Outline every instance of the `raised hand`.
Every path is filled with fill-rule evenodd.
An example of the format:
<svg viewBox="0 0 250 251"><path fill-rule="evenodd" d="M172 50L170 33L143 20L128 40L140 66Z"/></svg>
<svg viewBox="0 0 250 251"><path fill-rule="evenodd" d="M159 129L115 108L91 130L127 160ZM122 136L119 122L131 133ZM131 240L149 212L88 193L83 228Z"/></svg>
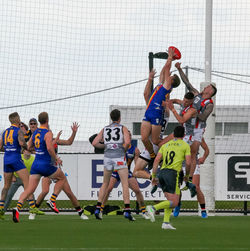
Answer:
<svg viewBox="0 0 250 251"><path fill-rule="evenodd" d="M55 139L56 143L59 139L62 133L62 129L61 132L60 130Z"/></svg>
<svg viewBox="0 0 250 251"><path fill-rule="evenodd" d="M78 129L80 125L76 122L74 122L71 127L71 128L73 132L77 132Z"/></svg>
<svg viewBox="0 0 250 251"><path fill-rule="evenodd" d="M152 69L149 74L149 79L153 79L156 73L156 70L154 69Z"/></svg>
<svg viewBox="0 0 250 251"><path fill-rule="evenodd" d="M176 62L178 63L175 63L175 67L178 69L182 68L181 67L181 63L180 62Z"/></svg>

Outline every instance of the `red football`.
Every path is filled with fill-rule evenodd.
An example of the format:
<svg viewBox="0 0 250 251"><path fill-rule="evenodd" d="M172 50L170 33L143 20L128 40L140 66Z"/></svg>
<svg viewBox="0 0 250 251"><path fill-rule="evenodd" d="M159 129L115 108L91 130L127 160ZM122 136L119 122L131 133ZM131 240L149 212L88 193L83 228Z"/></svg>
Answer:
<svg viewBox="0 0 250 251"><path fill-rule="evenodd" d="M171 46L167 49L170 50L168 49L173 49L175 54L175 55L174 59L178 59L177 60L181 59L181 53L178 48L174 47L175 46Z"/></svg>

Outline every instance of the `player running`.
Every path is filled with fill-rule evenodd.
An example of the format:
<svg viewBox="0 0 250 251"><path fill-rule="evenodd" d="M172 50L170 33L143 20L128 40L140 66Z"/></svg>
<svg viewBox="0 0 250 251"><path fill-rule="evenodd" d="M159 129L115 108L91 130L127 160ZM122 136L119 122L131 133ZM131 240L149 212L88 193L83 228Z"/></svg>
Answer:
<svg viewBox="0 0 250 251"><path fill-rule="evenodd" d="M0 141L0 149L4 148L5 153L4 154L4 186L1 193L0 210L0 219L4 219L4 206L6 197L9 189L11 185L14 172L18 175L22 182L25 190L27 189L29 181L29 175L28 171L25 166L21 157L21 148L27 149L27 145L24 138L24 134L22 130L20 130L20 125L21 123L19 114L16 112L9 114L9 119L11 126L3 132L2 137ZM35 203L32 194L30 194L25 198L29 198L30 212L40 214L44 213L35 208Z"/></svg>
<svg viewBox="0 0 250 251"><path fill-rule="evenodd" d="M62 189L66 194L70 200L75 209L78 213L81 219L86 220L89 218L84 214L79 202L76 197L72 191L67 179L66 177L66 180L64 184ZM79 127L78 123L74 122L71 127L72 131L72 133L70 137L66 140L60 139L60 137L62 133L62 131L59 132L57 136L53 141L53 144L55 148L56 154L57 152L58 145L72 145ZM42 182L42 191L39 195L36 201L36 207L38 207L39 208L42 202L46 196L49 192L49 188L52 181L57 182L57 180L50 179L49 177L43 177ZM53 210L55 213L59 213L59 211L56 206L56 203L55 206ZM50 205L50 201L47 201L47 204Z"/></svg>
<svg viewBox="0 0 250 251"><path fill-rule="evenodd" d="M47 112L43 112L39 114L38 119L40 123L40 127L32 134L32 136L28 142L28 150L30 150L34 147L35 148L36 156L31 168L28 187L24 191L21 195L17 203L17 207L13 209L13 221L17 223L19 220L19 212L22 207L24 202L27 197L34 193L39 183L41 176L53 178L58 180L54 188L54 192L49 200L52 211L55 207L55 202L57 197L62 189L66 179L65 176L60 168L56 167L56 162L58 165L62 165L62 160L56 155L52 141L53 137L52 133L49 129L49 118Z"/></svg>
<svg viewBox="0 0 250 251"><path fill-rule="evenodd" d="M154 214L156 210L164 209L164 217L162 225L162 229L169 229L176 230L170 223L170 216L173 208L178 205L180 194L179 181L179 174L182 168L182 164L185 159L186 163L186 175L185 179L186 181L189 174L191 161L190 146L183 140L185 128L181 126L177 126L174 130L174 139L163 145L160 149L158 153L154 162L152 174L152 185L156 185L157 183L156 175L159 163L163 160L162 166L158 175L159 182L162 189L167 200L159 203L153 206L147 206L147 210L149 215L152 222L156 221L155 220Z"/></svg>

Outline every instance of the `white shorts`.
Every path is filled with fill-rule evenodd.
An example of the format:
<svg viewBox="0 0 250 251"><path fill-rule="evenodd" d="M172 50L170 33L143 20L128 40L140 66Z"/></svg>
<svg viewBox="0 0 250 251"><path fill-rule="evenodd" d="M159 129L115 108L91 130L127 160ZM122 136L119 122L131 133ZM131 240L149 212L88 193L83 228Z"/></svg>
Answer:
<svg viewBox="0 0 250 251"><path fill-rule="evenodd" d="M200 166L197 162L195 170L193 174L194 175L200 175Z"/></svg>
<svg viewBox="0 0 250 251"><path fill-rule="evenodd" d="M193 136L191 135L184 135L186 136L182 139L191 146L193 142Z"/></svg>
<svg viewBox="0 0 250 251"><path fill-rule="evenodd" d="M205 131L205 128L195 128L194 131L193 141L195 141L202 142L202 138Z"/></svg>
<svg viewBox="0 0 250 251"><path fill-rule="evenodd" d="M106 170L111 171L118 170L124 168L128 168L125 157L119 158L110 158L104 157L104 168L106 168Z"/></svg>
<svg viewBox="0 0 250 251"><path fill-rule="evenodd" d="M144 148L143 152L140 153L140 158L141 158L147 161L150 161L151 158L149 152L145 149ZM153 144L153 149L155 154L157 154L159 150L159 147L158 146Z"/></svg>
<svg viewBox="0 0 250 251"><path fill-rule="evenodd" d="M200 175L200 165L198 164L196 164L196 167L194 172L193 175ZM185 176L186 172L185 165L183 162L182 169L184 173Z"/></svg>

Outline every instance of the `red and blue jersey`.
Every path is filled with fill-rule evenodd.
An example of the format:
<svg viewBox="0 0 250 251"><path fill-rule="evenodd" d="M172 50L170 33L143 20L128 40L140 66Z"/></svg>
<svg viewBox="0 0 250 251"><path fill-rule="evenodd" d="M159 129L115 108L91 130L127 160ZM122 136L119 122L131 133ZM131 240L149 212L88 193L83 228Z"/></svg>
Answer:
<svg viewBox="0 0 250 251"><path fill-rule="evenodd" d="M12 126L7 129L6 129L2 135L3 146L5 151L4 158L4 163L6 163L6 164L15 162L17 160L21 159L21 147L18 140L18 133L20 129L20 128L14 125L10 125Z"/></svg>

